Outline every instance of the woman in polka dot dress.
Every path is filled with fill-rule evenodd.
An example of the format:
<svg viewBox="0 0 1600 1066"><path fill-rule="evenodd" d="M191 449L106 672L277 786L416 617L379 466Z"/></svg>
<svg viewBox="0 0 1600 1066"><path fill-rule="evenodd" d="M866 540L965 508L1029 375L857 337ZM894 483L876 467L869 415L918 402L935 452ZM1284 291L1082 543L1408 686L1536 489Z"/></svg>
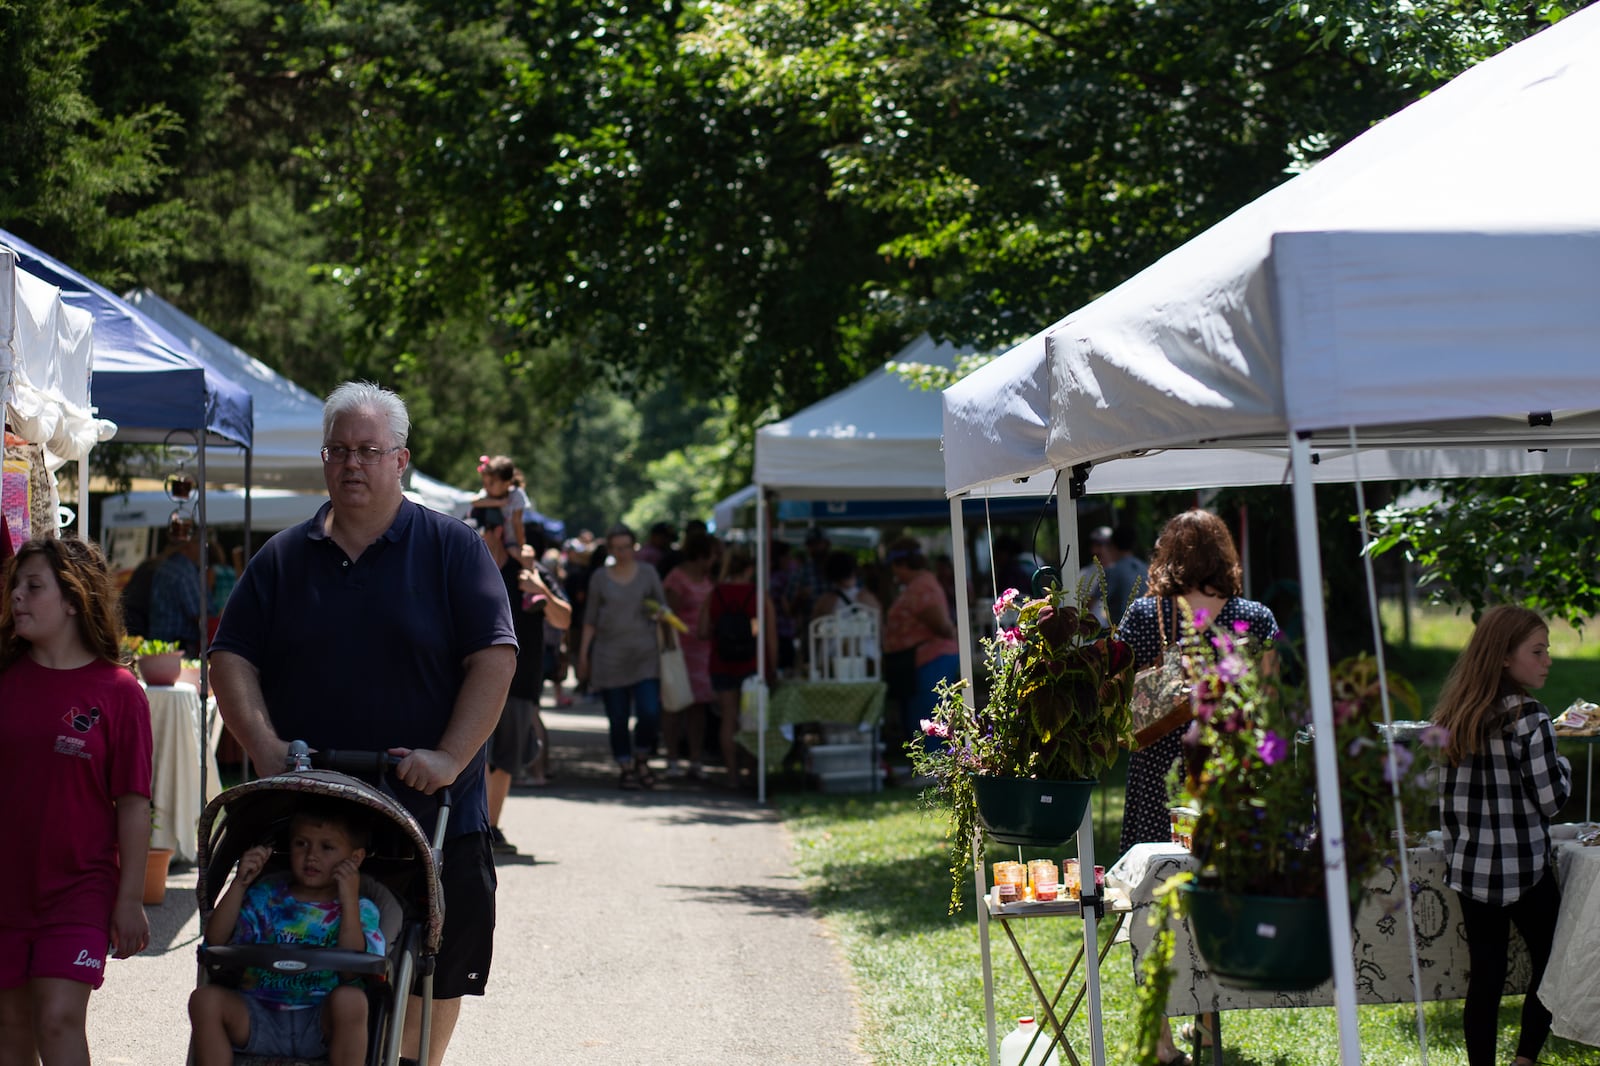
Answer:
<svg viewBox="0 0 1600 1066"><path fill-rule="evenodd" d="M1252 639L1259 643L1273 638L1279 630L1271 610L1261 603L1241 597L1241 568L1232 536L1220 517L1198 508L1170 518L1157 540L1150 566L1148 594L1130 604L1120 624L1119 635L1133 647L1137 669L1158 663L1162 655L1162 634L1170 644L1184 618L1173 598L1182 597L1192 612L1199 612L1225 627L1244 620ZM1141 842L1165 842L1171 838L1167 776L1180 751L1181 726L1130 756L1121 844L1122 852Z"/></svg>
<svg viewBox="0 0 1600 1066"><path fill-rule="evenodd" d="M1259 643L1275 637L1279 629L1269 607L1240 596L1242 572L1232 536L1219 516L1196 508L1170 518L1157 540L1150 565L1147 595L1130 603L1119 626L1119 635L1132 646L1138 670L1160 662L1164 638L1171 643L1185 617L1174 598L1185 600L1190 612L1204 612L1207 618L1228 628L1237 620L1247 623L1251 638ZM1121 842L1123 853L1137 843L1171 840L1167 776L1180 754L1184 725L1130 755ZM1163 1020L1156 1051L1158 1061L1167 1066L1189 1062L1189 1056L1176 1048L1169 1025Z"/></svg>

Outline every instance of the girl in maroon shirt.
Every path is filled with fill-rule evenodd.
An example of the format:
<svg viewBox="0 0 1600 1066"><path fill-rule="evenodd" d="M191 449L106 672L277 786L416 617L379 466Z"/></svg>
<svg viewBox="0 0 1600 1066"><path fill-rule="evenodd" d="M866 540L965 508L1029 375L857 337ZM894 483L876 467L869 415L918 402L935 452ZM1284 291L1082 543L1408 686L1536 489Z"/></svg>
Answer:
<svg viewBox="0 0 1600 1066"><path fill-rule="evenodd" d="M75 539L39 538L26 543L7 567L4 604L0 611L0 809L32 812L9 825L16 867L32 875L0 879L0 1061L89 1062L85 1019L90 992L102 984L108 941L115 958L126 958L145 948L150 933L142 904L144 861L150 834L151 729L147 697L119 658L122 632L111 580L98 546Z"/></svg>

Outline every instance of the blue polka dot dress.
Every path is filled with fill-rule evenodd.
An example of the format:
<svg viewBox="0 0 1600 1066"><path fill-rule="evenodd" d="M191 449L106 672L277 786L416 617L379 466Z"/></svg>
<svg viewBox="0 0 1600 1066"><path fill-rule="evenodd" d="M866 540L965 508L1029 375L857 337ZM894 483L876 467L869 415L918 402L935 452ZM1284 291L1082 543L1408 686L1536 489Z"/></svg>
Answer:
<svg viewBox="0 0 1600 1066"><path fill-rule="evenodd" d="M1123 853L1137 843L1170 841L1171 835L1167 779L1170 769L1181 753L1181 736L1186 726L1176 729L1130 755L1120 847ZM1169 644L1177 631L1173 600L1145 596L1129 605L1119 629L1119 636L1132 647L1137 670L1159 663L1162 656L1162 629ZM1214 622L1228 628L1236 621L1246 622L1253 640L1264 643L1279 633L1273 613L1262 603L1236 596L1225 603ZM1158 601L1161 613L1158 626Z"/></svg>

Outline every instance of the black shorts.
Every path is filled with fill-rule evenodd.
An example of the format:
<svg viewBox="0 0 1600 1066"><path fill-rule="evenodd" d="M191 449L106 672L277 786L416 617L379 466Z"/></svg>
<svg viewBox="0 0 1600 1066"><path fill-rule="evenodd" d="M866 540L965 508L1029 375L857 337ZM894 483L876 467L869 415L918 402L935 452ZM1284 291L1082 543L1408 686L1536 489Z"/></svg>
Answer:
<svg viewBox="0 0 1600 1066"><path fill-rule="evenodd" d="M492 958L495 921L495 897L497 881L488 832L462 834L445 841L442 859L441 886L445 902L445 916L432 993L436 999L455 999L467 995L484 995ZM413 985L413 993L420 994L420 982Z"/></svg>

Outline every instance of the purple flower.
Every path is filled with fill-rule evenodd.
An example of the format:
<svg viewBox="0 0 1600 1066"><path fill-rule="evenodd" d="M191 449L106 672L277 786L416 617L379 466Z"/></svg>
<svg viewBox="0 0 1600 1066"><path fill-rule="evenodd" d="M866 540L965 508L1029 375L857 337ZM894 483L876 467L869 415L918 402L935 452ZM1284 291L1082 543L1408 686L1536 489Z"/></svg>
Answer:
<svg viewBox="0 0 1600 1066"><path fill-rule="evenodd" d="M1193 620L1194 625L1198 628L1203 628L1210 622L1210 612L1203 608L1199 608L1194 611Z"/></svg>
<svg viewBox="0 0 1600 1066"><path fill-rule="evenodd" d="M1441 750L1448 745L1450 738L1450 731L1442 726L1431 724L1419 732L1418 737L1423 746Z"/></svg>
<svg viewBox="0 0 1600 1066"><path fill-rule="evenodd" d="M1392 746L1393 765L1395 770L1399 775L1404 775L1411 765L1414 759L1413 755L1406 747L1399 745ZM1391 775L1391 764L1387 759L1384 764L1383 774L1385 782L1391 782L1396 779Z"/></svg>
<svg viewBox="0 0 1600 1066"><path fill-rule="evenodd" d="M1237 619L1232 624L1232 629L1235 634L1243 636L1249 632L1249 623L1242 619Z"/></svg>
<svg viewBox="0 0 1600 1066"><path fill-rule="evenodd" d="M1258 752L1264 764L1270 766L1280 761L1287 755L1289 746L1288 741L1271 730L1267 730L1259 743Z"/></svg>
<svg viewBox="0 0 1600 1066"><path fill-rule="evenodd" d="M1249 673L1249 663L1242 657L1236 654L1229 654L1217 662L1216 669L1217 675L1223 683L1232 684L1244 678Z"/></svg>
<svg viewBox="0 0 1600 1066"><path fill-rule="evenodd" d="M1359 756L1364 749L1373 745L1374 741L1370 738L1362 736L1355 739L1347 746L1347 756L1351 758L1355 758Z"/></svg>

